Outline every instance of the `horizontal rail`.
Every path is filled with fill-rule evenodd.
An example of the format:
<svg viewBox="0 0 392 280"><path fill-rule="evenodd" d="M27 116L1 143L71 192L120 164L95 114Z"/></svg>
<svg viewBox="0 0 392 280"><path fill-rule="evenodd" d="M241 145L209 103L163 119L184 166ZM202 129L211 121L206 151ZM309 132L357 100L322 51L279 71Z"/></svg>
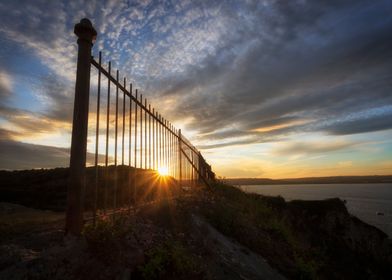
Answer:
<svg viewBox="0 0 392 280"><path fill-rule="evenodd" d="M143 109L159 123L178 139L179 137L175 131L174 131L167 125L157 117L151 112L150 112L146 106L135 97L120 83L104 68L93 58L95 57L91 57L91 64L93 65L105 75L113 84L119 88L129 97L139 106ZM182 144L183 143L195 153L199 153L199 151L194 147L181 139Z"/></svg>

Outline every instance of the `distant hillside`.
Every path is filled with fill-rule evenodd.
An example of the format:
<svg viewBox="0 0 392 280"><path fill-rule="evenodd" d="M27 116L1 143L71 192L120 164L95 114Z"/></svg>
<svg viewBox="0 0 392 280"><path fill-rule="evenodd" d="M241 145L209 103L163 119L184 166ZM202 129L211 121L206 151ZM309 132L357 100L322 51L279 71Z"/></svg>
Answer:
<svg viewBox="0 0 392 280"><path fill-rule="evenodd" d="M64 211L66 204L66 193L68 182L69 172L69 168L57 168L53 169L22 170L18 171L0 171L0 202L6 202L18 204L37 209L51 210L56 211ZM108 201L113 201L113 197L116 191L117 201L118 205L127 204L129 199L143 199L147 200L152 199L163 186L171 185L171 192L177 191L175 180L169 177L164 180L159 180L156 172L151 170L144 170L126 166L118 166L116 175L114 166L110 166L106 168L102 167L99 168L99 180L97 197L98 207L102 207ZM95 171L94 167L88 167L86 173L86 186L84 198L86 210L93 206L93 197L95 185ZM136 185L137 191L135 192L130 186L134 187ZM118 181L117 187L115 181L117 175ZM132 180L132 185L129 184L129 180ZM162 186L158 188L156 186Z"/></svg>
<svg viewBox="0 0 392 280"><path fill-rule="evenodd" d="M392 183L392 175L384 175L380 176L376 175L377 176L345 176L323 177L294 178L288 179L279 179L257 178L242 178L224 179L223 181L229 184L236 185L263 185L286 184L334 184L357 183Z"/></svg>

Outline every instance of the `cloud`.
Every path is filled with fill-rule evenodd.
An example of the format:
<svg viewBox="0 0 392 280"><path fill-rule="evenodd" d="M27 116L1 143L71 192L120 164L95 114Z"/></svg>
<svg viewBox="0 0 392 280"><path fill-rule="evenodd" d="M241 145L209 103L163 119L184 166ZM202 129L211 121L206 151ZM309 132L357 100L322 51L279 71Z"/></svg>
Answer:
<svg viewBox="0 0 392 280"><path fill-rule="evenodd" d="M319 154L323 154L342 150L354 147L357 143L348 142L344 141L322 142L314 142L305 141L301 142L292 142L284 144L279 144L279 146L271 151L273 155L281 156L300 155Z"/></svg>
<svg viewBox="0 0 392 280"><path fill-rule="evenodd" d="M40 93L39 97L42 103L44 103L47 108L45 114L48 118L53 120L68 123L72 121L73 106L74 96L74 87L69 87L69 83L63 81L59 79L54 76L46 76L41 79L39 87L40 87ZM91 91L90 95L95 97L95 92Z"/></svg>
<svg viewBox="0 0 392 280"><path fill-rule="evenodd" d="M29 144L12 140L16 133L0 129L0 169L12 170L19 169L49 168L61 167L65 167L69 166L69 162L70 148L61 148L49 146ZM90 165L94 163L94 154L91 153L87 153L87 164ZM104 155L99 155L99 159L102 163Z"/></svg>
<svg viewBox="0 0 392 280"><path fill-rule="evenodd" d="M19 139L33 138L42 135L47 135L59 131L70 131L71 125L69 122L59 121L41 114L31 112L31 111L5 107L0 106L0 112L3 119L7 121L8 125Z"/></svg>
<svg viewBox="0 0 392 280"><path fill-rule="evenodd" d="M10 98L12 90L12 86L13 84L12 79L10 75L4 71L0 71L0 104L3 104Z"/></svg>
<svg viewBox="0 0 392 280"><path fill-rule="evenodd" d="M241 34L244 24L230 24L233 37L223 43L217 52L222 54L206 57L203 62L187 69L185 73L172 81L172 85L166 92L177 96L178 102L173 115L177 119L185 112L195 120L187 125L187 129L196 130L207 139L212 139L232 133L253 135L254 129L265 123L281 120L280 124L288 128L271 132L271 134L295 132L299 129L306 131L337 131L339 126L346 121L348 127L352 122L343 118L348 114L392 103L390 92L392 86L390 77L392 41L388 35L392 29L392 24L381 17L390 6L385 2L374 4L363 3L350 5L319 1L313 5L296 6L297 3L276 6L270 5L273 12L265 17L252 17L266 13L266 9L255 8L255 11L246 11L252 19L250 29ZM355 130L347 130L347 134L367 132L372 127L371 119L364 118ZM313 120L306 126L293 123L292 119ZM391 125L386 123L374 126L372 130L390 129ZM334 120L336 128L332 125L323 127L316 123ZM365 27L361 22L370 10L372 16ZM339 15L343 17L338 26L336 19ZM324 29L323 26L331 27L334 32ZM237 55L233 55L238 49L242 49ZM218 132L226 129L224 133Z"/></svg>
<svg viewBox="0 0 392 280"><path fill-rule="evenodd" d="M383 114L372 116L364 116L361 118L335 123L331 125L326 125L325 130L334 135L343 135L361 133L371 132L389 129L392 129L392 109Z"/></svg>
<svg viewBox="0 0 392 280"><path fill-rule="evenodd" d="M0 169L7 169L11 170L16 169L50 168L59 167L63 167L68 166L69 162L69 150L63 148L59 148L39 145L27 144L21 142L11 141L6 141L0 140L0 155L1 153ZM23 159L21 159L19 155L23 155Z"/></svg>
<svg viewBox="0 0 392 280"><path fill-rule="evenodd" d="M158 107L159 112L174 123L184 124L182 128L194 135L192 142L202 149L210 149L283 140L299 132L346 135L391 129L392 87L392 42L391 38L392 24L389 16L392 11L391 1L241 1L181 1L170 3L162 1L81 1L7 1L0 3L0 15L2 19L0 38L23 49L23 53L38 59L39 65L31 64L30 74L37 84L34 94L41 106L37 111L11 107L2 101L16 98L13 77L19 70L11 65L19 63L18 57L10 58L6 72L0 72L1 115L8 125L18 129L13 132L15 140L60 130L69 134L72 111L77 48L73 25L86 16L92 19L99 35L92 52L103 50L105 66L110 58L113 62L113 69L118 69ZM305 153L315 153L334 148L312 145Z"/></svg>
<svg viewBox="0 0 392 280"><path fill-rule="evenodd" d="M251 135L253 129L260 128L260 124L287 119L287 123L280 122L282 126L294 126L288 119L310 119L340 118L339 114L392 102L389 93L391 86L389 74L392 43L388 36L392 24L381 17L391 7L385 0L377 4L360 1L317 1L309 3L303 1L269 2L250 1L237 6L229 1L224 5L217 0L206 5L201 2L174 4L170 7L159 2L92 1L85 9L86 15L91 17L99 33L97 46L104 49L104 58L114 60L114 64L136 79L136 85L151 93L153 97L175 95L176 101L175 110L161 110L174 121L183 118L184 111L194 119L186 128L213 138L219 138L213 134L236 123L239 132ZM28 11L16 5L13 13L5 13L3 33L13 40L34 50L44 63L60 77L65 77L72 82L74 78L76 48L71 26L79 20L82 1L75 1L70 4L52 4L44 8L50 11L42 17L43 3L35 5L22 21L14 24L16 16L24 15ZM58 108L49 113L52 117L70 120L70 110L64 110L72 101L72 87L62 85L52 79L48 91L53 92L67 92L50 97ZM368 25L363 23L364 18L368 19ZM57 36L61 32L66 36ZM59 91L54 87L62 87Z"/></svg>

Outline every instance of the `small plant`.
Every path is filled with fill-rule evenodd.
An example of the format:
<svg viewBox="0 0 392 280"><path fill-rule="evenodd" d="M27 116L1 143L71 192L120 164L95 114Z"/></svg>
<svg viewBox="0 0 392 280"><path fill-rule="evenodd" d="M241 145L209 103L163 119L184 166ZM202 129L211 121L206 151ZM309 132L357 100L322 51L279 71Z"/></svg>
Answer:
<svg viewBox="0 0 392 280"><path fill-rule="evenodd" d="M299 279L318 279L317 277L317 273L321 266L321 265L314 260L309 260L307 261L302 257L297 254L294 254L295 261L298 269L299 271Z"/></svg>
<svg viewBox="0 0 392 280"><path fill-rule="evenodd" d="M178 242L167 242L163 244L150 250L147 254L148 261L144 265L139 267L139 270L143 279L155 279L170 278L174 277L176 278L185 276L193 274L198 271L198 267L194 257L191 254L183 245Z"/></svg>
<svg viewBox="0 0 392 280"><path fill-rule="evenodd" d="M83 234L86 240L88 249L92 255L101 260L109 263L115 261L119 259L124 249L125 239L128 234L132 231L132 227L128 224L126 218L122 217L118 217L117 219L112 222L108 219L98 219L95 225L92 224L86 225L83 231Z"/></svg>

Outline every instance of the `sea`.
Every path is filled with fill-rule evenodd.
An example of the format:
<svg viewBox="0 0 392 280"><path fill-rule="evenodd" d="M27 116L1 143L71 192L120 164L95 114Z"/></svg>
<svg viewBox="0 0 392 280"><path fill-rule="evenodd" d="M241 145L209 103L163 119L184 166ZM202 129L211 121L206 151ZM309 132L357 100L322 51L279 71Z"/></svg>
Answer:
<svg viewBox="0 0 392 280"><path fill-rule="evenodd" d="M274 196L280 195L287 201L300 199L301 200L318 200L337 197L347 201L346 206L349 212L365 222L374 226L382 230L392 239L392 183L372 183L370 184L301 184L279 185L242 185L237 187L246 192Z"/></svg>

